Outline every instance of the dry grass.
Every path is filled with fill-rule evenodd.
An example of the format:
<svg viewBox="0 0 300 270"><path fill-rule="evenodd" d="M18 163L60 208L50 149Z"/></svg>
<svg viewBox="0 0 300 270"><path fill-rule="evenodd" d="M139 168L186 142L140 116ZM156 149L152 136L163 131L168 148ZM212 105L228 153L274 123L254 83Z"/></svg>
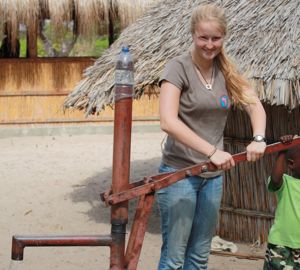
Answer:
<svg viewBox="0 0 300 270"><path fill-rule="evenodd" d="M160 2L157 0L113 0L113 4L114 8L118 11L118 14L122 28L126 27L127 26L138 19L145 11L151 7L153 3Z"/></svg>

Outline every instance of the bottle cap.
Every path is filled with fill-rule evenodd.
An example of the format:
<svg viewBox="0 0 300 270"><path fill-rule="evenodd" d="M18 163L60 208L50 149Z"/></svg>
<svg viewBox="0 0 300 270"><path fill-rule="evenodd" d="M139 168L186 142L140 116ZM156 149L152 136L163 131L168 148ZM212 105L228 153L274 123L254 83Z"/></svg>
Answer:
<svg viewBox="0 0 300 270"><path fill-rule="evenodd" d="M123 46L122 48L122 52L129 52L129 47L127 46Z"/></svg>

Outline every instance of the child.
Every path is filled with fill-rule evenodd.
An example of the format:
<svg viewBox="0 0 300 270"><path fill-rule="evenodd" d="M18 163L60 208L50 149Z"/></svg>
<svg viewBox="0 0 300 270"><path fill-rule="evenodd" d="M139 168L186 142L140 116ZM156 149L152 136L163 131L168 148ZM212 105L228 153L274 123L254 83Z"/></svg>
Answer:
<svg viewBox="0 0 300 270"><path fill-rule="evenodd" d="M271 228L269 233L267 250L263 270L300 270L300 145L299 145L284 151L279 152L274 165L271 176L268 181L268 190L275 193L278 199L277 209L276 210L274 223ZM290 143L293 138L292 134L280 137L282 143ZM292 175L292 176L286 174L288 167Z"/></svg>

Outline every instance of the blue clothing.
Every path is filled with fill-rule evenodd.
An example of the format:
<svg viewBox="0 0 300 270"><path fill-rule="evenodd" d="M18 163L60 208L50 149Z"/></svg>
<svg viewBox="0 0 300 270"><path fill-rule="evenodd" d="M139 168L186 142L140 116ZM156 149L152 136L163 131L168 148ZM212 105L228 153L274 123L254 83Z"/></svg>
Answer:
<svg viewBox="0 0 300 270"><path fill-rule="evenodd" d="M210 251L212 237L215 231L222 194L222 176L218 176L210 178L205 178L198 176L191 176L175 183L170 186L160 190L156 193L161 216L162 243L161 255L158 270L173 270L177 269L190 270L206 270ZM173 172L177 170L166 165L161 165L159 172Z"/></svg>

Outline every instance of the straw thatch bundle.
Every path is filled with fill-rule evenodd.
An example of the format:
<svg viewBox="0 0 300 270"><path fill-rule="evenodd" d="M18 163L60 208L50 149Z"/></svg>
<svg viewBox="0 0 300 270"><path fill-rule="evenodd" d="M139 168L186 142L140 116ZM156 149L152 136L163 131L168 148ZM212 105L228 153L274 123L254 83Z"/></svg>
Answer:
<svg viewBox="0 0 300 270"><path fill-rule="evenodd" d="M159 2L159 0L113 0L112 6L113 5L114 6L113 10L117 10L118 12L118 16L120 20L120 24L124 27L124 26L128 26L130 24L138 18L155 3Z"/></svg>
<svg viewBox="0 0 300 270"><path fill-rule="evenodd" d="M214 2L226 8L229 25L229 36L227 40L227 51L237 62L241 71L245 72L258 91L261 100L271 104L285 105L292 109L300 103L300 88L299 84L300 68L300 0L272 0L250 1L226 0L222 1L190 0L168 0L159 3L150 10L144 17L125 29L118 40L96 61L94 65L85 71L84 78L67 98L64 104L66 108L73 107L86 110L87 114L100 112L106 105L114 102L113 88L114 84L114 62L122 44L129 44L135 60L135 93L137 98L146 90L159 92L156 83L167 60L189 49L192 41L189 31L189 20L192 8L203 3Z"/></svg>
<svg viewBox="0 0 300 270"><path fill-rule="evenodd" d="M50 19L52 27L54 28L53 35L60 35L63 30L66 22L74 21L76 25L76 29L77 33L83 35L88 38L95 34L101 25L108 25L108 13L115 14L113 19L117 19L120 23L121 29L134 21L149 8L150 4L159 1L157 0L84 0L8 0L0 0L0 42L4 37L4 26L7 22L8 31L11 38L13 48L15 48L15 43L18 37L19 25L25 24L29 33L36 34L37 30L38 20Z"/></svg>
<svg viewBox="0 0 300 270"><path fill-rule="evenodd" d="M5 34L8 34L9 39L12 45L13 52L16 48L16 44L19 32L20 23L27 25L27 28L31 28L35 27L35 23L36 23L40 13L39 4L39 0L9 0L11 1L4 0L0 0L0 41L3 39ZM4 33L7 30L8 33ZM5 28L6 24L6 30Z"/></svg>

